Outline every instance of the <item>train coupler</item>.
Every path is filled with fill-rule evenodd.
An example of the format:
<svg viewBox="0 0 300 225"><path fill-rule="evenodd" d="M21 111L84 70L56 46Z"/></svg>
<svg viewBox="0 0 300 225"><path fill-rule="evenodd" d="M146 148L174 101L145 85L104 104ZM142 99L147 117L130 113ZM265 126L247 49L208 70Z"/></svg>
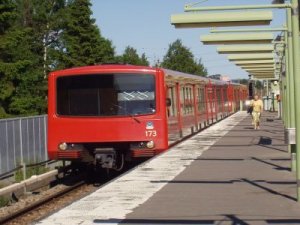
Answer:
<svg viewBox="0 0 300 225"><path fill-rule="evenodd" d="M116 151L112 148L97 148L94 150L95 158L95 162L94 160L95 165L99 165L103 168L105 168L110 169L114 167L116 163Z"/></svg>

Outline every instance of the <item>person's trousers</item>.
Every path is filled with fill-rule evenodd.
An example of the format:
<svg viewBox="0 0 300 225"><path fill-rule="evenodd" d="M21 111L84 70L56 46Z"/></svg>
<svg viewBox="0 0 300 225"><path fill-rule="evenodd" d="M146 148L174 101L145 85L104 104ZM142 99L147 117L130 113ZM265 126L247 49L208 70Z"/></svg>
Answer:
<svg viewBox="0 0 300 225"><path fill-rule="evenodd" d="M260 121L260 117L261 113L259 112L257 112L253 111L252 114L252 116L254 124L258 124Z"/></svg>

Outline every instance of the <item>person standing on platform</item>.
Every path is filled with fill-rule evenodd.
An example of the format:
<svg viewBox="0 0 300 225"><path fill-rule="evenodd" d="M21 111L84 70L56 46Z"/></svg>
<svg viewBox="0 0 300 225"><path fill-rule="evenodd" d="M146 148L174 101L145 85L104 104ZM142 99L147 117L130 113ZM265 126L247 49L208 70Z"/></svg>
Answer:
<svg viewBox="0 0 300 225"><path fill-rule="evenodd" d="M255 130L260 129L260 120L261 114L263 110L263 103L261 99L260 100L258 95L255 95L253 100L252 100L250 104L253 108L252 115L252 123L254 126L254 128Z"/></svg>

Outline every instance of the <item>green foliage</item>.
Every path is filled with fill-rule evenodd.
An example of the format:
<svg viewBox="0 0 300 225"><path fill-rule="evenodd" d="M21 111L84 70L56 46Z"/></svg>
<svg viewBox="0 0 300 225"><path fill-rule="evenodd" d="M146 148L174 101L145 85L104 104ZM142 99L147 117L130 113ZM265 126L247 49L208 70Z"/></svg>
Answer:
<svg viewBox="0 0 300 225"><path fill-rule="evenodd" d="M45 113L47 109L47 103L46 99L47 93L47 75L51 70L63 69L74 66L91 65L114 60L114 49L110 40L103 38L93 19L91 19L90 0L0 0L0 113L0 118L9 117L15 115L35 115Z"/></svg>
<svg viewBox="0 0 300 225"><path fill-rule="evenodd" d="M46 166L39 165L37 166L26 168L26 175L25 179L24 178L23 174L23 170L21 169L20 168L17 172L16 170L15 177L15 182L20 182L24 180L27 179L34 175L39 175L44 173L49 172L49 168L44 167Z"/></svg>
<svg viewBox="0 0 300 225"><path fill-rule="evenodd" d="M7 206L7 204L8 206L10 202L10 198L8 197L0 196L0 208L3 207Z"/></svg>
<svg viewBox="0 0 300 225"><path fill-rule="evenodd" d="M248 85L249 81L248 79L240 79L239 82L241 84Z"/></svg>
<svg viewBox="0 0 300 225"><path fill-rule="evenodd" d="M1 1L0 8L1 8L0 21L1 26L0 39L0 117L6 117L8 116L7 112L9 111L10 100L14 92L15 88L15 83L18 78L19 74L28 66L29 62L23 58L19 58L20 54L17 49L22 45L23 32L14 29L14 20L17 20L16 5L11 1L5 0L7 1Z"/></svg>
<svg viewBox="0 0 300 225"><path fill-rule="evenodd" d="M121 57L122 62L128 64L134 65L138 65L149 66L149 63L146 57L145 53L143 53L141 57L138 55L137 50L132 47L128 46L127 46L122 56Z"/></svg>
<svg viewBox="0 0 300 225"><path fill-rule="evenodd" d="M95 24L95 20L91 18L92 12L90 8L91 5L89 0L75 0L67 6L65 13L66 21L65 19L64 28L61 37L62 45L59 54L59 63L58 68L62 68L87 65L92 65L110 61L114 58L114 49L112 45L111 41L101 37L99 30Z"/></svg>
<svg viewBox="0 0 300 225"><path fill-rule="evenodd" d="M11 26L15 19L16 19L17 15L16 10L15 12L16 7L15 2L12 0L0 0L0 35L5 33Z"/></svg>
<svg viewBox="0 0 300 225"><path fill-rule="evenodd" d="M169 69L183 72L202 76L206 76L207 72L200 60L197 63L195 59L194 60L194 56L192 53L188 48L183 45L181 40L177 39L176 41L169 45L169 48L166 54L163 59L163 61L161 64L162 67Z"/></svg>
<svg viewBox="0 0 300 225"><path fill-rule="evenodd" d="M140 65L147 66L149 66L149 62L145 54L144 52L140 58Z"/></svg>
<svg viewBox="0 0 300 225"><path fill-rule="evenodd" d="M258 80L256 81L255 82L255 87L257 90L261 90L264 89L263 82Z"/></svg>

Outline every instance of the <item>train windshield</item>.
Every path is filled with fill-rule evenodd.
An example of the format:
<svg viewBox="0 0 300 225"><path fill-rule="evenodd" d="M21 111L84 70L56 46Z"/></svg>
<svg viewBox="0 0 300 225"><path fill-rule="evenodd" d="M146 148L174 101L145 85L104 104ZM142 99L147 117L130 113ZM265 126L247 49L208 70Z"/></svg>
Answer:
<svg viewBox="0 0 300 225"><path fill-rule="evenodd" d="M67 76L57 78L57 112L59 115L74 116L118 116L152 114L156 112L155 95L155 79L154 75L146 74L104 74L98 75L93 75Z"/></svg>

